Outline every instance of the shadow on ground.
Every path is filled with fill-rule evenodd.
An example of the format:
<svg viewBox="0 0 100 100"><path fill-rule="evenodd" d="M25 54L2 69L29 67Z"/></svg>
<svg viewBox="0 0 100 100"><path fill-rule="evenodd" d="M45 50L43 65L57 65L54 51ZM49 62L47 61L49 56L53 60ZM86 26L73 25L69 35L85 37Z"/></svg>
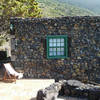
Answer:
<svg viewBox="0 0 100 100"><path fill-rule="evenodd" d="M29 100L36 100L36 98L32 98Z"/></svg>

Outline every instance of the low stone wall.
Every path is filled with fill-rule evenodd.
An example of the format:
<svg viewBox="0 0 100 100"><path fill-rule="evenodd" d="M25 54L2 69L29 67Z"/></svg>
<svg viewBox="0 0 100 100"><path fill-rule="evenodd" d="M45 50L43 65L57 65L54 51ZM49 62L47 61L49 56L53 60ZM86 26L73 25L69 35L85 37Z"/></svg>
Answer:
<svg viewBox="0 0 100 100"><path fill-rule="evenodd" d="M59 95L66 96L78 97L83 98L88 98L88 100L100 100L100 94L99 96L100 92L100 88L99 84L95 83L97 85L92 84L94 83L90 84L89 83L87 84L83 83L77 80L67 80L62 86L61 90L59 91Z"/></svg>
<svg viewBox="0 0 100 100"><path fill-rule="evenodd" d="M56 82L52 84L48 87L44 89L38 91L36 100L55 100L59 97L61 96L63 97L67 97L65 98L70 97L74 97L78 99L76 100L100 100L100 86L98 85L89 84L85 84L77 80L62 80L58 82Z"/></svg>
<svg viewBox="0 0 100 100"><path fill-rule="evenodd" d="M70 17L54 18L50 19L44 18L40 19L34 18L25 18L27 19L21 18L12 18L11 20L11 24L12 24L14 28L12 32L13 33L15 37L12 38L12 52L11 50L12 55L13 65L17 68L23 69L25 78L46 78L65 79L76 79L84 81L90 80L94 80L99 77L100 77L100 62L99 64L100 58L100 17L91 17L87 16L83 17L75 16L77 17ZM48 35L67 35L68 37L68 58L64 59L47 59L46 54L46 36Z"/></svg>

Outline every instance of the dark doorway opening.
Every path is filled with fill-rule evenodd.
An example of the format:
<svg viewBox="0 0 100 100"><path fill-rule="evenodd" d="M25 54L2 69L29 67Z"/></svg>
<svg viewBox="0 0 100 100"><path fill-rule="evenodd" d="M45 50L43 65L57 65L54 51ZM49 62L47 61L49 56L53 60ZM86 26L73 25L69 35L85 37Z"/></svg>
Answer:
<svg viewBox="0 0 100 100"><path fill-rule="evenodd" d="M0 51L0 62L5 61L3 60L7 60L7 52L5 51Z"/></svg>

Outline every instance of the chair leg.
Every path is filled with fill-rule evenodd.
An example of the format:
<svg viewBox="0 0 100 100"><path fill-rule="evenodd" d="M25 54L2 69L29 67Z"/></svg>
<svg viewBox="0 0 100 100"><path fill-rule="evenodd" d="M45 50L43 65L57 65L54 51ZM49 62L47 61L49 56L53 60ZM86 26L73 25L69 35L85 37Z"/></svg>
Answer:
<svg viewBox="0 0 100 100"><path fill-rule="evenodd" d="M11 80L11 77L9 73L8 75Z"/></svg>
<svg viewBox="0 0 100 100"><path fill-rule="evenodd" d="M6 74L7 76L6 70L3 78L3 80L6 80Z"/></svg>
<svg viewBox="0 0 100 100"><path fill-rule="evenodd" d="M16 84L16 76L14 74L14 80Z"/></svg>
<svg viewBox="0 0 100 100"><path fill-rule="evenodd" d="M13 77L9 74L8 75L6 71L5 71L3 79L5 82L8 78L9 82L10 80L14 80L12 81L16 83L16 76L14 74Z"/></svg>

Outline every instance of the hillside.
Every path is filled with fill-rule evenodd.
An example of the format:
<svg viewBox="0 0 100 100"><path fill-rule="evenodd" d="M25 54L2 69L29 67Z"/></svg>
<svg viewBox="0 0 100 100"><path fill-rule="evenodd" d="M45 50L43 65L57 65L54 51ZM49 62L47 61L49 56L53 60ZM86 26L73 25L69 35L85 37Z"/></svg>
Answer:
<svg viewBox="0 0 100 100"><path fill-rule="evenodd" d="M75 6L64 2L62 2L58 0L37 0L39 3L40 8L41 8L43 13L43 17L53 17L68 16L90 16L95 15L93 12L86 9Z"/></svg>
<svg viewBox="0 0 100 100"><path fill-rule="evenodd" d="M57 0L60 2L66 3L77 6L83 8L87 9L95 13L97 14L95 15L100 15L100 0Z"/></svg>

